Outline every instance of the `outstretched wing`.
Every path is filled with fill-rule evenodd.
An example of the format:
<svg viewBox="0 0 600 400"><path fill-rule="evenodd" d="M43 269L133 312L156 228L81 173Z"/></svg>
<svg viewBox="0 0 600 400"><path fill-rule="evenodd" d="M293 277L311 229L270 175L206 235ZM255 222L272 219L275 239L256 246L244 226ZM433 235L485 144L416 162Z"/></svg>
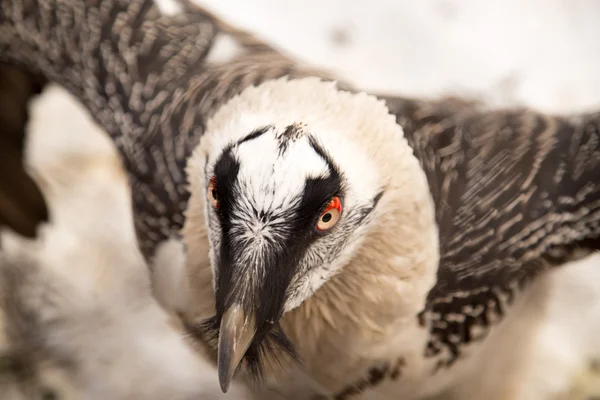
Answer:
<svg viewBox="0 0 600 400"><path fill-rule="evenodd" d="M176 155L173 147L190 139L190 132L182 132L176 139L169 133L182 130L185 120L172 121L164 112L186 91L189 78L197 73L213 44L217 30L212 21L198 14L162 15L153 0L110 0L99 2L80 1L58 2L51 0L11 1L0 0L0 60L40 74L66 88L83 103L93 117L111 137L122 156L122 160L134 186L150 187L149 193L136 208L161 208L162 216L175 214L179 209L179 184L183 182L184 156ZM0 185L11 196L25 196L29 184L24 174L18 167L22 157L21 150L11 150L2 146L2 152L10 152L1 161L8 164L0 172L8 177ZM11 180L24 180L24 187L8 186ZM152 222L155 232L163 229L156 217ZM166 229L177 224L167 217ZM6 194L6 208L14 201ZM35 218L40 212L34 213L25 218ZM165 204L156 204L157 197ZM151 232L145 232L145 236L152 236ZM174 165L179 172L173 172Z"/></svg>
<svg viewBox="0 0 600 400"><path fill-rule="evenodd" d="M7 227L26 237L35 237L37 226L48 219L48 211L46 202L39 188L28 172L24 162L24 145L26 133L25 129L29 116L27 105L30 99L39 93L44 82L42 78L7 65L0 65L0 228Z"/></svg>
<svg viewBox="0 0 600 400"><path fill-rule="evenodd" d="M459 356L461 346L484 336L489 325L501 318L517 292L540 272L600 249L600 113L568 117L550 116L529 110L488 110L475 103L454 99L435 101L420 101L390 97L384 97L405 133L427 175L435 204L440 233L441 257L437 283L430 293L423 320L431 323L432 337L428 351L428 355L443 356L440 366L449 365Z"/></svg>

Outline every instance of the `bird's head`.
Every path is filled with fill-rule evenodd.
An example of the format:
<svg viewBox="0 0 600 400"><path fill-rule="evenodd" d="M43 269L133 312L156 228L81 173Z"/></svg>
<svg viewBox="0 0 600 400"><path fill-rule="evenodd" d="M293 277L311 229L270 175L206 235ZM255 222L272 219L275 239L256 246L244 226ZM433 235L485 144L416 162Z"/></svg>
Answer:
<svg viewBox="0 0 600 400"><path fill-rule="evenodd" d="M293 354L293 348L278 324L282 316L302 304L349 262L376 217L379 200L384 198L397 165L405 165L410 150L398 125L383 103L372 96L341 91L332 83L313 78L296 80L279 79L247 89L217 112L208 123L206 133L188 165L191 194L190 205L202 208L208 236L210 261L213 275L215 315L203 324L204 329L218 337L218 368L222 388L226 391L233 374L243 359L254 373L259 370L261 354L276 345ZM189 213L186 224L199 224ZM411 154L410 163L417 164Z"/></svg>

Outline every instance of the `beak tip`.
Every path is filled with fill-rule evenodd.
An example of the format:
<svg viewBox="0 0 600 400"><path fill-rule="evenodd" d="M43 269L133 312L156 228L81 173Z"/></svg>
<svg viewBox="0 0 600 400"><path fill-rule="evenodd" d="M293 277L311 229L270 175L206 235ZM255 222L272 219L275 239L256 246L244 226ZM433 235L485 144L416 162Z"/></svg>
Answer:
<svg viewBox="0 0 600 400"><path fill-rule="evenodd" d="M220 387L223 393L227 393L230 386L232 375L231 370L231 366L229 362L223 362L222 358L219 356L218 365L218 375L219 379Z"/></svg>
<svg viewBox="0 0 600 400"><path fill-rule="evenodd" d="M220 328L218 348L218 357L217 366L220 386L223 393L227 392L230 386L233 376L239 365L254 336L254 319L246 317L239 306L232 306L223 316Z"/></svg>
<svg viewBox="0 0 600 400"><path fill-rule="evenodd" d="M230 381L228 379L222 380L224 379L220 379L220 387L222 391L224 394L227 393L230 385Z"/></svg>

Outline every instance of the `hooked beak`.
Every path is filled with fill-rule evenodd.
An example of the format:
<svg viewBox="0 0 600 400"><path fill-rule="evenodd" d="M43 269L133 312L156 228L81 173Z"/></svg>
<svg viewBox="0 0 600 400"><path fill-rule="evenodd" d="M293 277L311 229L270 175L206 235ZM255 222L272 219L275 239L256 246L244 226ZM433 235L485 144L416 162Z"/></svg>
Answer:
<svg viewBox="0 0 600 400"><path fill-rule="evenodd" d="M220 326L218 342L218 371L220 386L224 394L228 391L232 378L246 352L256 333L256 330L254 317L245 315L240 305L234 304L223 314Z"/></svg>

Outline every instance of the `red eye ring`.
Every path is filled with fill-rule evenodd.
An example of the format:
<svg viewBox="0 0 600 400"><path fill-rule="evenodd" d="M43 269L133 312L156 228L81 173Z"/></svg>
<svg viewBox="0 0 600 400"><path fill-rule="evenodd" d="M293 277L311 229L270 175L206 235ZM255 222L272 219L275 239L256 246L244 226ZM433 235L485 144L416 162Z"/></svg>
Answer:
<svg viewBox="0 0 600 400"><path fill-rule="evenodd" d="M322 212L317 224L316 229L322 232L326 231L334 227L340 219L342 211L342 204L340 199L337 195L330 200L330 201L326 208Z"/></svg>
<svg viewBox="0 0 600 400"><path fill-rule="evenodd" d="M207 196L210 202L215 209L218 209L219 204L218 199L218 195L216 183L216 177L212 177L209 182L207 189Z"/></svg>

